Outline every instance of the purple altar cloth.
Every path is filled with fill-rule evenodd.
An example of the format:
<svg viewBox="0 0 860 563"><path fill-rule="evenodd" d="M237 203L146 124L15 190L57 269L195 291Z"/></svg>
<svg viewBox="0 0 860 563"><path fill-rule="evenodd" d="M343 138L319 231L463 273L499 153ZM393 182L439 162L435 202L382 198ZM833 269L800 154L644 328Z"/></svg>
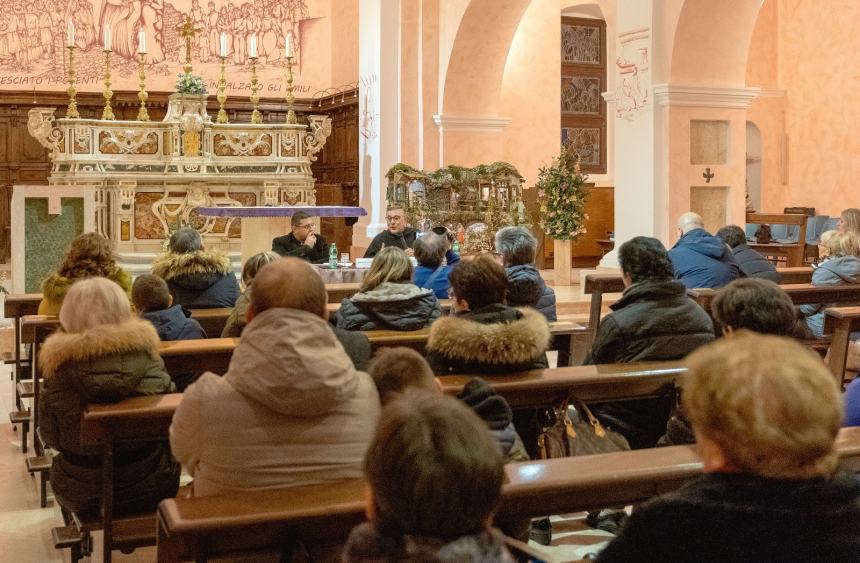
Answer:
<svg viewBox="0 0 860 563"><path fill-rule="evenodd" d="M199 207L195 209L200 215L218 217L244 217L248 218L267 217L289 217L298 211L302 211L312 216L325 217L356 217L368 215L363 207L343 206L250 206L234 207L226 206L224 207Z"/></svg>

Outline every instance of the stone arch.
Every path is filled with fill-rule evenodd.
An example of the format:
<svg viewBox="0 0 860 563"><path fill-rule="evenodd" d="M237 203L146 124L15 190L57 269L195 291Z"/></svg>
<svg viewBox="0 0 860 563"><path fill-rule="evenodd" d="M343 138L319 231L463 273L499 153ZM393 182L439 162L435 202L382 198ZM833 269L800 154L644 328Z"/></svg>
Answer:
<svg viewBox="0 0 860 563"><path fill-rule="evenodd" d="M471 0L462 18L454 40L445 76L442 109L443 115L464 116L497 116L506 62L512 41L530 0Z"/></svg>

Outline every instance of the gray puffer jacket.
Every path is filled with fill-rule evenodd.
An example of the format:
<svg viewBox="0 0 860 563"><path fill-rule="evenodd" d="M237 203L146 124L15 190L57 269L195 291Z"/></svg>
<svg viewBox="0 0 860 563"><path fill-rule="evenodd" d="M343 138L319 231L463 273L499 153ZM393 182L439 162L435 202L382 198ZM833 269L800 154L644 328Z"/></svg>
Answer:
<svg viewBox="0 0 860 563"><path fill-rule="evenodd" d="M355 294L351 299L344 299L334 319L335 327L347 330L373 330L378 329L407 331L418 330L429 325L441 315L441 307L432 289L418 287L410 282L402 283L385 282L372 290Z"/></svg>
<svg viewBox="0 0 860 563"><path fill-rule="evenodd" d="M829 286L860 283L860 259L852 255L835 257L824 261L813 273L811 283L816 286ZM823 337L824 321L824 310L836 304L811 304L801 305L800 309L806 318L807 324L814 336Z"/></svg>

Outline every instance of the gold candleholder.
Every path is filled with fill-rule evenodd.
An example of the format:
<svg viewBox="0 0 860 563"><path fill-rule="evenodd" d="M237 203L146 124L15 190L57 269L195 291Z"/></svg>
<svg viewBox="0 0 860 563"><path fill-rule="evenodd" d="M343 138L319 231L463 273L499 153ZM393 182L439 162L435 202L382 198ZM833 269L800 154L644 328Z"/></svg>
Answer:
<svg viewBox="0 0 860 563"><path fill-rule="evenodd" d="M297 122L296 114L294 110L294 102L295 100L293 90L293 72L292 74L293 57L287 57L287 88L286 99L288 110L286 120L286 124L296 124Z"/></svg>
<svg viewBox="0 0 860 563"><path fill-rule="evenodd" d="M259 110L259 94L258 96L259 88L256 67L257 57L251 57L251 94L250 99L253 109L251 117L251 124L260 124L263 122L261 114Z"/></svg>
<svg viewBox="0 0 860 563"><path fill-rule="evenodd" d="M145 62L145 52L141 52L139 55L139 67L140 89L138 93L138 97L140 101L140 107L137 116L137 120L142 121L149 121L150 119L146 106L146 102L148 98L145 81L146 77Z"/></svg>
<svg viewBox="0 0 860 563"><path fill-rule="evenodd" d="M115 118L111 105L111 98L113 97L113 93L110 88L111 80L111 70L110 66L111 50L105 48L104 52L105 56L105 64L104 83L105 89L103 93L103 96L105 100L105 104L102 115L102 120L114 120Z"/></svg>
<svg viewBox="0 0 860 563"><path fill-rule="evenodd" d="M218 89L216 98L219 103L219 109L216 120L217 123L228 123L229 119L225 108L225 104L227 99L226 90L226 74L225 65L226 57L221 55L220 79L219 77Z"/></svg>
<svg viewBox="0 0 860 563"><path fill-rule="evenodd" d="M79 118L80 116L77 108L76 99L77 90L75 84L76 80L75 65L75 60L74 56L76 47L72 45L67 46L69 53L68 80L69 85L67 92L69 99L66 115L66 118Z"/></svg>

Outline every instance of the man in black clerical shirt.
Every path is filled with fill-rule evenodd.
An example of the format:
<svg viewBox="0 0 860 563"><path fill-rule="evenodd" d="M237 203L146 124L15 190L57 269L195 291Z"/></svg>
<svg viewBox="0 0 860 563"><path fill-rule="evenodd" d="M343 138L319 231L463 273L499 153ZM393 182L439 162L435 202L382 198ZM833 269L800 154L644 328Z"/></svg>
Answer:
<svg viewBox="0 0 860 563"><path fill-rule="evenodd" d="M368 248L364 256L366 258L372 258L383 248L391 246L395 246L404 249L409 257L413 256L412 247L419 231L406 225L406 212L402 207L392 206L388 208L386 215L387 229L375 236Z"/></svg>
<svg viewBox="0 0 860 563"><path fill-rule="evenodd" d="M282 256L291 256L306 260L312 263L325 263L329 260L326 240L320 235L314 233L315 224L312 218L305 212L298 211L291 216L291 234L275 238L272 243L272 250Z"/></svg>

